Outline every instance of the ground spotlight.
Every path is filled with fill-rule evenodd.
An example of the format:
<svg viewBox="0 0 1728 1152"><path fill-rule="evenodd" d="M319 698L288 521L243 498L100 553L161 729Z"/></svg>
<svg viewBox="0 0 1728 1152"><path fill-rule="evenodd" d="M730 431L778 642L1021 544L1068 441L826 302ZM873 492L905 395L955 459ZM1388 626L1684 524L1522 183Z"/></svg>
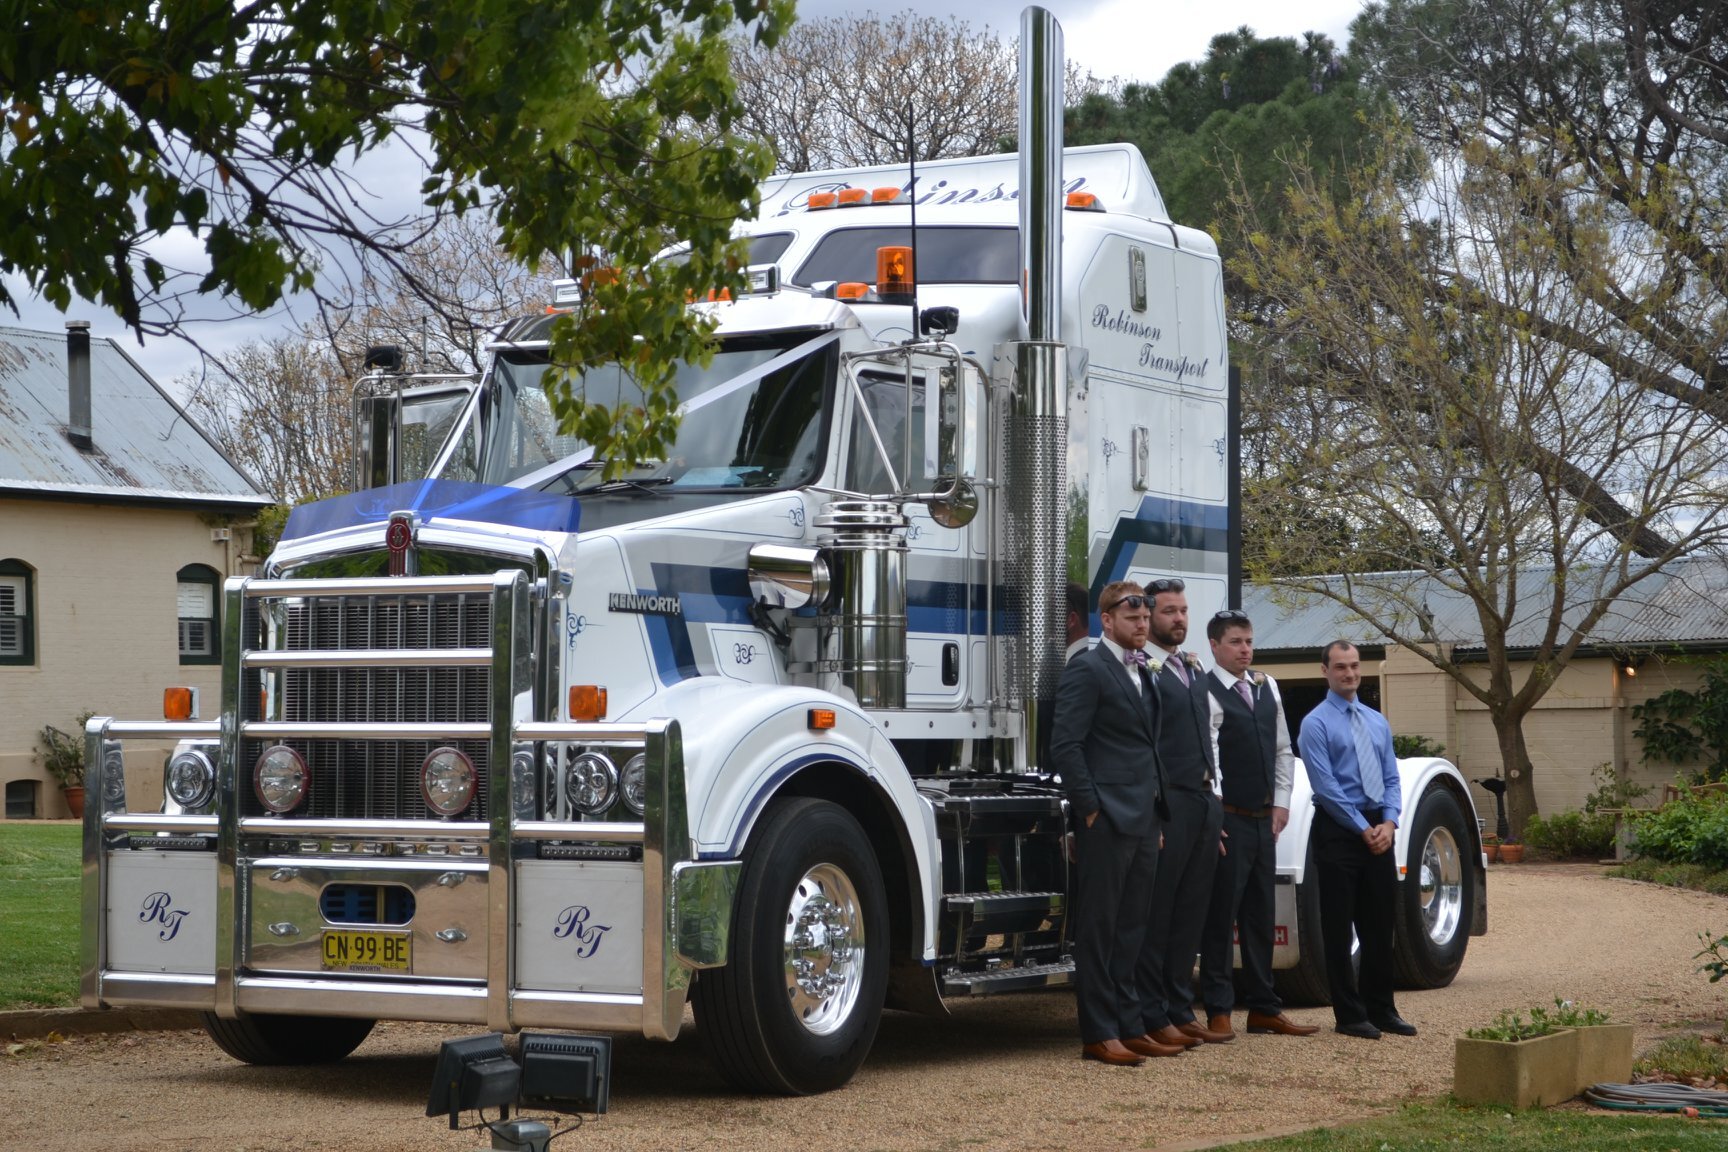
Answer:
<svg viewBox="0 0 1728 1152"><path fill-rule="evenodd" d="M441 1045L426 1113L428 1117L448 1115L451 1130L457 1129L459 1112L498 1106L502 1117L507 1117L510 1104L517 1099L521 1084L521 1070L506 1052L501 1034L489 1033L479 1036L446 1041Z"/></svg>

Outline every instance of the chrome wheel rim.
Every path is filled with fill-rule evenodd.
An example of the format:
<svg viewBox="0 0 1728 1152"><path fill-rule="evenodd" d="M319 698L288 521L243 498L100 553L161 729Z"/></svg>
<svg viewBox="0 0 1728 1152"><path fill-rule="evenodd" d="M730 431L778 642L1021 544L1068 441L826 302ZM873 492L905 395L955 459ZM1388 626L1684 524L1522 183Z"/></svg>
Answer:
<svg viewBox="0 0 1728 1152"><path fill-rule="evenodd" d="M1419 864L1418 885L1423 924L1431 943L1443 946L1451 942L1460 927L1463 907L1463 865L1458 843L1450 829L1440 825L1431 830L1423 846Z"/></svg>
<svg viewBox="0 0 1728 1152"><path fill-rule="evenodd" d="M794 1017L813 1035L829 1035L849 1020L862 988L865 945L862 911L856 887L844 871L832 864L818 864L809 869L794 887L785 919L784 964L787 998Z"/></svg>

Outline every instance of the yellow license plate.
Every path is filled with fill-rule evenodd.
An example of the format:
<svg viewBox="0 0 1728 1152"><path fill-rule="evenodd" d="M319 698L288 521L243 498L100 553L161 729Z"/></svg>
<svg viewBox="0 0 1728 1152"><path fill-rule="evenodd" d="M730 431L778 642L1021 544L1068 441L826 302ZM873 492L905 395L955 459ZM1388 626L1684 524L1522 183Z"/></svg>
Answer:
<svg viewBox="0 0 1728 1152"><path fill-rule="evenodd" d="M364 972L411 972L411 935L407 933L339 930L325 930L322 934L322 966L324 970Z"/></svg>

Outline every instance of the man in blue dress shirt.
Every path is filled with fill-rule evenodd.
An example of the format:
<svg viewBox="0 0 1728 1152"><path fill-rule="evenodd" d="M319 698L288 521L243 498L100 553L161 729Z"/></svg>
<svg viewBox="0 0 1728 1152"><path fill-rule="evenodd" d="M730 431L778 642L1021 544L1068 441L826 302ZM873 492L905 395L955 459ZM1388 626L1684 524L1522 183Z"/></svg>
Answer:
<svg viewBox="0 0 1728 1152"><path fill-rule="evenodd" d="M1351 642L1339 640L1327 645L1320 662L1330 690L1322 703L1305 716L1300 733L1300 750L1318 807L1311 837L1319 893L1324 949L1337 1033L1376 1040L1385 1032L1413 1037L1417 1029L1398 1015L1393 996L1393 933L1398 878L1392 849L1401 812L1401 789L1390 728L1383 716L1357 700L1361 679L1361 654ZM1360 978L1352 974L1351 928L1360 942Z"/></svg>

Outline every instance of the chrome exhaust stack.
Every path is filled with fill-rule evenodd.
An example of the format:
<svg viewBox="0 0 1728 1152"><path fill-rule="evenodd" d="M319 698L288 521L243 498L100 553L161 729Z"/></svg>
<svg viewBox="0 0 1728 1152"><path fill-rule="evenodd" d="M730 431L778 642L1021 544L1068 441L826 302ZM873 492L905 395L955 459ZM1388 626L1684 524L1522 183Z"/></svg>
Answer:
<svg viewBox="0 0 1728 1152"><path fill-rule="evenodd" d="M1019 210L1023 292L1022 340L999 347L993 372L1004 403L999 404L1004 486L1001 513L1002 574L1010 632L1018 631L1017 641L1005 644L1004 684L1008 698L1017 701L1025 718L1027 762L1038 757L1038 700L1054 697L1065 650L1064 597L1067 520L1067 347L1061 343L1061 288L1063 112L1064 59L1062 30L1050 11L1034 6L1023 10L1020 34Z"/></svg>

